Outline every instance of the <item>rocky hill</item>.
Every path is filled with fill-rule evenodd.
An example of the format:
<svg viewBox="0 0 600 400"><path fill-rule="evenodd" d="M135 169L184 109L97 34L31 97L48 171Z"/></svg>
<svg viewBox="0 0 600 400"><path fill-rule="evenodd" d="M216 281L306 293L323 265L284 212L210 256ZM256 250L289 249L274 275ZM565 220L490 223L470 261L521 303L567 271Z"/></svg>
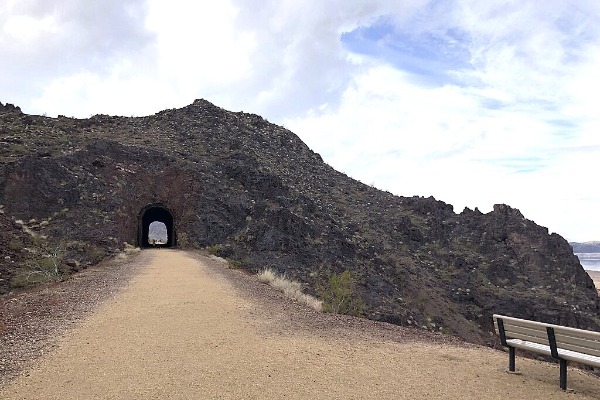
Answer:
<svg viewBox="0 0 600 400"><path fill-rule="evenodd" d="M210 248L231 259L234 265L254 271L268 266L306 283L307 291L314 293L330 274L349 270L356 282L355 292L365 303L364 313L368 318L457 334L472 342L491 343L491 314L497 312L585 328L600 329L598 295L567 241L526 219L517 209L498 204L490 214L468 209L456 214L451 206L433 198L395 196L354 180L328 166L293 133L252 114L229 112L200 99L187 107L162 111L152 116L136 118L97 115L87 119L25 115L18 107L0 104L0 290L5 293L44 277L63 276L121 250L124 242L147 246L149 223L158 220L167 226L169 245L191 248Z"/></svg>

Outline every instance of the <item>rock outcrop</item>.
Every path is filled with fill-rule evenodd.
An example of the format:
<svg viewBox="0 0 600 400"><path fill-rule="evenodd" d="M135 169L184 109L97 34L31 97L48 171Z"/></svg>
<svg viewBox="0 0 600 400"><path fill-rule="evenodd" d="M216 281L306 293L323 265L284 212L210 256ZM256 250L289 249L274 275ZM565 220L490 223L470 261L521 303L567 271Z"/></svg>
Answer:
<svg viewBox="0 0 600 400"><path fill-rule="evenodd" d="M365 301L365 315L369 318L456 334L474 342L491 343L491 314L497 312L585 328L600 329L598 297L592 281L582 268L570 245L561 237L526 219L518 210L499 204L488 214L466 209L459 214L449 205L431 198L394 196L354 180L328 166L293 133L252 114L228 112L200 99L191 105L138 118L97 115L88 119L52 118L24 114L17 106L0 106L0 223L8 228L1 233L0 290L6 294L20 269L46 258L56 261L68 272L62 260L84 267L120 250L125 242L141 245L149 233L143 222L153 218L170 220L173 245L194 248L212 246L250 271L270 267L306 283L312 293L330 272L350 271L357 281L356 292Z"/></svg>

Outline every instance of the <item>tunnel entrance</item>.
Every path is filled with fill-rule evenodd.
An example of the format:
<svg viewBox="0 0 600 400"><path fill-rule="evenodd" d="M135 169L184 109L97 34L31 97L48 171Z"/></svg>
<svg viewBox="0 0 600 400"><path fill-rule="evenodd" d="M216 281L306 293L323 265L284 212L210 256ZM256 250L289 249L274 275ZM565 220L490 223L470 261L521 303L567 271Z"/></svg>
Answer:
<svg viewBox="0 0 600 400"><path fill-rule="evenodd" d="M138 246L142 248L153 247L174 247L176 244L176 239L173 214L166 208L161 205L150 205L141 210L139 217L138 240ZM154 232L151 236L150 225L159 226L163 229L166 229L166 236L165 240L156 240L156 235ZM159 235L164 238L164 234Z"/></svg>

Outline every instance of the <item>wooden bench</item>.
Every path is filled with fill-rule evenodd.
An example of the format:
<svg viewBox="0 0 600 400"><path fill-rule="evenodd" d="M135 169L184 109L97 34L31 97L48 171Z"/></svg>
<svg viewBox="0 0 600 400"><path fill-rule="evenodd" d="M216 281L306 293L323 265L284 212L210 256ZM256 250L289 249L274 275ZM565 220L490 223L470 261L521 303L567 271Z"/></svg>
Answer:
<svg viewBox="0 0 600 400"><path fill-rule="evenodd" d="M558 360L560 364L560 389L567 390L567 362L571 361L595 367L600 367L600 332L591 331L566 327L504 316L495 314L493 318L496 332L499 336L503 346L509 348L509 367L508 372L515 372L515 352L516 348L546 355Z"/></svg>

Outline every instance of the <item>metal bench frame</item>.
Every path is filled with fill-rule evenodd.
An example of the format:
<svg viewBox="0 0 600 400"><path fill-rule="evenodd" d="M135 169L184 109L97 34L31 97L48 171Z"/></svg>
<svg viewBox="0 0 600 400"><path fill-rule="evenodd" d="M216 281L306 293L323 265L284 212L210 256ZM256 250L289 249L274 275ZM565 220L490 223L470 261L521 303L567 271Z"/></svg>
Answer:
<svg viewBox="0 0 600 400"><path fill-rule="evenodd" d="M516 372L515 365L516 348L550 356L554 359L559 361L560 367L560 389L567 390L567 362L572 361L600 368L600 332L572 328L511 317L495 314L493 317L495 329L500 338L502 345L509 349L509 367L508 372Z"/></svg>

